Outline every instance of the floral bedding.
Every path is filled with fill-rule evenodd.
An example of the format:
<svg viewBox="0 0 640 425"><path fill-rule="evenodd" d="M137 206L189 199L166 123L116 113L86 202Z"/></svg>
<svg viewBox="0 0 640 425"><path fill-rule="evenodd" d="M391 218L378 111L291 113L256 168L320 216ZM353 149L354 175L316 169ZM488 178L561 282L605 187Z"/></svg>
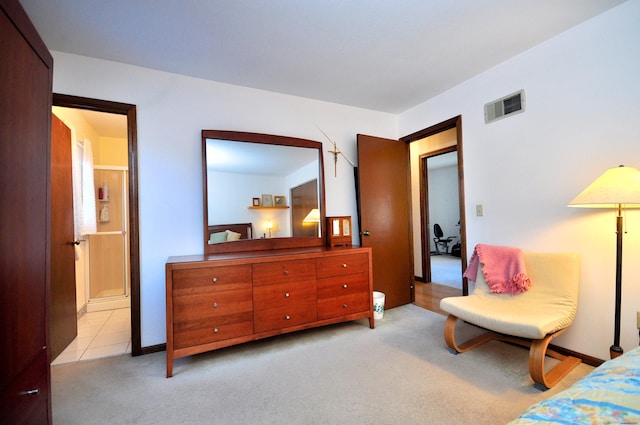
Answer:
<svg viewBox="0 0 640 425"><path fill-rule="evenodd" d="M516 425L565 424L569 425L584 424L596 425L605 424L640 424L640 347L639 347L617 358L604 363L569 388L548 399L537 403L532 406L509 425Z"/></svg>

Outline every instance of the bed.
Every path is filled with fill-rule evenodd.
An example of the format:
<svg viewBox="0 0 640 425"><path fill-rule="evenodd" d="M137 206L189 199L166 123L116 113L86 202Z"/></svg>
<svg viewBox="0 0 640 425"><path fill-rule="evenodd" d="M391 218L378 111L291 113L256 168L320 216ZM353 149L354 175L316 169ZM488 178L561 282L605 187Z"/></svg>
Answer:
<svg viewBox="0 0 640 425"><path fill-rule="evenodd" d="M252 239L253 235L252 223L240 223L238 224L226 224L212 225L208 226L208 234L209 236L208 243L212 244L237 240L244 239Z"/></svg>
<svg viewBox="0 0 640 425"><path fill-rule="evenodd" d="M615 359L607 361L570 387L548 399L534 404L508 425L573 424L640 424L640 347L639 347Z"/></svg>

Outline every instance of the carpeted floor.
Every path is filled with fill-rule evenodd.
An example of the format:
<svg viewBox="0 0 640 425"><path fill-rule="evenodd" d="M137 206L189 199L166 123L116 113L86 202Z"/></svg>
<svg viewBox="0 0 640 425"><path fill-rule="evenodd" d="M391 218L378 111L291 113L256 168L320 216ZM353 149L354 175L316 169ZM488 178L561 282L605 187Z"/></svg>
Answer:
<svg viewBox="0 0 640 425"><path fill-rule="evenodd" d="M459 289L462 289L462 281L461 258L448 255L430 255L431 267L431 280L432 282L449 286Z"/></svg>
<svg viewBox="0 0 640 425"><path fill-rule="evenodd" d="M412 304L385 311L384 319L378 321L373 331L364 320L290 334L177 360L172 379L165 378L165 353L158 353L137 357L122 356L52 367L53 420L55 424L421 424L503 424L514 418L528 406L563 389L592 370L590 366L580 365L552 390L541 392L534 387L528 373L528 350L494 341L467 353L454 355L445 347L442 335L445 317ZM460 323L460 336L478 333L476 328Z"/></svg>

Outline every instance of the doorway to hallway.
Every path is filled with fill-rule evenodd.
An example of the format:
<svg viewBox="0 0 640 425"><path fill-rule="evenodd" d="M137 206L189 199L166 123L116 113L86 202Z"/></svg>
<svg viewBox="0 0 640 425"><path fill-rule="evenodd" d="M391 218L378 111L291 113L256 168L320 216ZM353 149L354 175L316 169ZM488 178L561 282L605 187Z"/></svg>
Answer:
<svg viewBox="0 0 640 425"><path fill-rule="evenodd" d="M454 279L460 276L460 284L454 290L458 292L454 295L468 294L468 282L461 277L466 265L466 245L465 222L463 149L462 142L462 120L460 115L441 123L414 133L401 139L409 144L411 161L411 182L414 266L416 289L421 282L429 284L438 282L431 274L439 269L432 270L431 253L435 253L433 226L438 222L444 229L445 237L452 236L451 242L447 248L446 255L451 255L453 246L456 245L455 255L459 272ZM442 185L434 183L435 174L430 175L429 170L431 158L437 159L439 156L449 170L440 174L449 174L448 183ZM433 197L438 191L445 192L447 196Z"/></svg>

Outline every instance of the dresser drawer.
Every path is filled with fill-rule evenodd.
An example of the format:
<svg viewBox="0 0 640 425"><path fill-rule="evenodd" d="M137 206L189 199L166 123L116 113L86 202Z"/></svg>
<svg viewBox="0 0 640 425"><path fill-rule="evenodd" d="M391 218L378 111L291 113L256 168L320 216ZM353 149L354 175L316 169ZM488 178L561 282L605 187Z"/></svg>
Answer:
<svg viewBox="0 0 640 425"><path fill-rule="evenodd" d="M254 329L256 333L285 328L312 322L317 320L317 305L315 301L307 303L300 303L268 309L254 311Z"/></svg>
<svg viewBox="0 0 640 425"><path fill-rule="evenodd" d="M32 362L28 364L22 372L0 392L0 412L2 412L2 423L10 424L27 423L43 423L47 416L47 405L49 394L49 386L47 380L49 366L46 355L46 351L42 350L35 358ZM25 418L37 418L32 422L26 422Z"/></svg>
<svg viewBox="0 0 640 425"><path fill-rule="evenodd" d="M313 303L317 298L315 280L292 283L277 284L257 287L253 290L254 310L263 310L278 307L290 306L299 303Z"/></svg>
<svg viewBox="0 0 640 425"><path fill-rule="evenodd" d="M288 261L253 264L253 283L254 287L268 285L287 283L291 282L315 280L316 276L316 268L315 261L311 260L294 260Z"/></svg>
<svg viewBox="0 0 640 425"><path fill-rule="evenodd" d="M228 266L173 270L173 291L174 295L215 291L224 291L232 289L245 288L250 288L252 280L252 272L251 265L242 265L240 266Z"/></svg>
<svg viewBox="0 0 640 425"><path fill-rule="evenodd" d="M320 299L318 301L318 320L320 320L349 315L349 314L367 311L370 309L368 292L366 293L346 295L339 297Z"/></svg>
<svg viewBox="0 0 640 425"><path fill-rule="evenodd" d="M360 293L368 295L369 289L369 276L367 272L361 272L361 273L318 279L317 284L317 295L318 299L337 297Z"/></svg>
<svg viewBox="0 0 640 425"><path fill-rule="evenodd" d="M368 271L369 265L368 254L344 254L346 255L322 257L317 260L317 277L322 278Z"/></svg>
<svg viewBox="0 0 640 425"><path fill-rule="evenodd" d="M174 348L182 348L200 345L252 334L253 332L253 313L250 311L241 313L227 315L223 316L206 318L181 322L174 321Z"/></svg>
<svg viewBox="0 0 640 425"><path fill-rule="evenodd" d="M174 321L183 321L200 319L212 317L217 317L244 312L251 312L253 309L253 300L251 288L226 291L219 291L197 294L174 296L173 301L173 311Z"/></svg>

